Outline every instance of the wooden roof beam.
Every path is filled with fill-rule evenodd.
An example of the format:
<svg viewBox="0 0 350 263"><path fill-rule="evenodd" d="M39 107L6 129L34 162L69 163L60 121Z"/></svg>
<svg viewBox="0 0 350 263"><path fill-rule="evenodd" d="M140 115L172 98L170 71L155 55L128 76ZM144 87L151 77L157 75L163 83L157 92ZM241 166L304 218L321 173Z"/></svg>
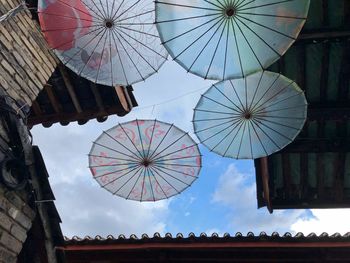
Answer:
<svg viewBox="0 0 350 263"><path fill-rule="evenodd" d="M51 104L53 108L56 113L61 113L62 111L62 107L60 103L54 93L52 86L50 84L46 84L44 87L44 89L46 92Z"/></svg>
<svg viewBox="0 0 350 263"><path fill-rule="evenodd" d="M342 30L336 30L326 31L320 32L320 30L314 31L303 31L299 36L296 41L296 44L307 41L314 41L319 42L324 40L341 39L349 39L350 37L350 30L346 29Z"/></svg>
<svg viewBox="0 0 350 263"><path fill-rule="evenodd" d="M325 103L326 104L313 105L309 105L307 116L307 120L310 121L317 121L324 120L322 121L331 120L350 120L350 105L341 105L339 102L338 105L334 105Z"/></svg>
<svg viewBox="0 0 350 263"><path fill-rule="evenodd" d="M100 93L96 85L96 84L91 82L90 85L91 90L93 94L99 110L101 112L105 112L105 110L102 98Z"/></svg>
<svg viewBox="0 0 350 263"><path fill-rule="evenodd" d="M122 86L116 86L115 89L120 102L122 106L126 112L130 112L133 106L126 87Z"/></svg>
<svg viewBox="0 0 350 263"><path fill-rule="evenodd" d="M337 139L333 138L325 139L319 138L314 139L297 139L289 145L282 149L280 153L312 153L335 152L350 152L350 139L346 138L339 138Z"/></svg>
<svg viewBox="0 0 350 263"><path fill-rule="evenodd" d="M59 70L61 74L66 87L72 100L74 106L77 112L80 113L82 112L82 109L76 94L74 90L74 88L72 84L68 73L66 70L64 65L60 63L58 66Z"/></svg>
<svg viewBox="0 0 350 263"><path fill-rule="evenodd" d="M268 210L271 214L273 213L273 209L272 204L270 198L269 179L268 159L267 157L262 157L264 158L260 158L261 172L262 182L263 192L263 196Z"/></svg>

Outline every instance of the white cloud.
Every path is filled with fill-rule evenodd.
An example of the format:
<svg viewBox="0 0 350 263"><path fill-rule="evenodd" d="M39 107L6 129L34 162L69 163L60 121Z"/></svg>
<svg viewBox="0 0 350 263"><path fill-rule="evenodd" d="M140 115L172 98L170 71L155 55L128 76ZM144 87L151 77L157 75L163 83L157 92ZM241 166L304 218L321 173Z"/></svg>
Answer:
<svg viewBox="0 0 350 263"><path fill-rule="evenodd" d="M313 232L319 235L324 232L331 234L337 233L344 234L350 231L349 223L350 219L350 209L314 209L310 211L312 211L313 217L309 218L299 218L296 222L292 224L291 229L296 232L302 232L306 234Z"/></svg>
<svg viewBox="0 0 350 263"><path fill-rule="evenodd" d="M257 210L256 203L256 187L253 178L253 174L246 174L242 173L237 169L235 164L230 164L225 173L220 176L217 188L213 196L213 202L219 204L223 205L230 209L226 217L227 219L228 228L233 232L241 232L245 234L250 231L254 232L256 234L263 231L269 233L276 231L282 233L292 230L291 225L301 217L305 215L305 210L275 211L271 216L265 208Z"/></svg>

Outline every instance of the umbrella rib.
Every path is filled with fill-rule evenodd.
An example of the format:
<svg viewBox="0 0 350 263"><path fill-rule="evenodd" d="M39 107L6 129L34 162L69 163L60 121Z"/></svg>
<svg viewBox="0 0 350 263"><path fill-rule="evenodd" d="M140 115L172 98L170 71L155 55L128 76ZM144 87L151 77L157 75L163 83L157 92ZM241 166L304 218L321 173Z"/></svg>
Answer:
<svg viewBox="0 0 350 263"><path fill-rule="evenodd" d="M103 5L101 0L98 1L100 2L102 9L103 13L103 17L106 18L108 17L108 11L106 11L104 5ZM106 1L107 3L107 7L108 5L108 0ZM96 1L91 1L94 2Z"/></svg>
<svg viewBox="0 0 350 263"><path fill-rule="evenodd" d="M109 57L110 67L111 81L113 87L114 85L114 72L113 68L112 51L112 32L110 29L109 34ZM118 53L118 50L117 51Z"/></svg>
<svg viewBox="0 0 350 263"><path fill-rule="evenodd" d="M151 168L154 172L166 182L169 186L175 190L178 195L180 192L179 190L178 190L164 178L156 169L152 168ZM162 172L164 173L163 170Z"/></svg>
<svg viewBox="0 0 350 263"><path fill-rule="evenodd" d="M221 42L223 34L225 30L225 26L226 28L228 21L227 23L227 19L224 23L223 28L220 35L219 39L217 43L213 54L208 68L205 76L205 80L207 78L211 68L213 62L217 53L218 48ZM222 25L221 23L220 27Z"/></svg>
<svg viewBox="0 0 350 263"><path fill-rule="evenodd" d="M93 49L90 55L89 56L87 61L79 72L78 75L81 75L82 73L85 69L87 65L90 61L92 57L99 45L101 41L105 34L106 34L107 30L105 29L102 35ZM73 57L71 58L67 61L65 62L68 63Z"/></svg>
<svg viewBox="0 0 350 263"><path fill-rule="evenodd" d="M218 15L218 16L206 22L195 27L180 34L174 37L163 42L162 43L163 45L174 40L187 34L208 24L214 21L215 20L220 19L219 21L215 22L215 24L208 29L203 35L210 31L212 28L222 20L221 16ZM186 50L198 40L197 38L197 40L191 43L185 50ZM183 50L181 53L184 52Z"/></svg>
<svg viewBox="0 0 350 263"><path fill-rule="evenodd" d="M96 5L95 1L91 1L98 11L100 13L100 17L105 18L106 16L105 12L103 12L103 10L101 10L99 6ZM102 6L101 0L99 0L100 4L102 8L103 9L103 4Z"/></svg>
<svg viewBox="0 0 350 263"><path fill-rule="evenodd" d="M239 124L239 129L238 127L237 131L233 137L230 143L226 149L223 156L226 156L227 153L233 143L236 139L241 128L244 122L243 121L242 119L240 122L241 123L239 123L231 130L230 135L233 131L233 130L237 128ZM227 136L228 138L229 133Z"/></svg>
<svg viewBox="0 0 350 263"><path fill-rule="evenodd" d="M258 114L254 114L254 118L256 116L262 118L270 118L285 119L299 120L303 120L306 119L301 117L297 117L281 116L274 116L268 115Z"/></svg>
<svg viewBox="0 0 350 263"><path fill-rule="evenodd" d="M133 167L131 170L126 173L122 175L117 178L116 178L109 182L104 185L102 185L102 187L106 187L108 185L113 183L121 178L122 178L132 172L138 169L137 173L142 167Z"/></svg>
<svg viewBox="0 0 350 263"><path fill-rule="evenodd" d="M156 37L154 38L159 38L159 36L145 32L137 30L122 26L118 25L118 27L123 29L128 30L142 34L149 36Z"/></svg>
<svg viewBox="0 0 350 263"><path fill-rule="evenodd" d="M262 125L273 131L283 137L291 142L293 141L292 139L286 136L275 129L271 127L265 123L263 123L265 122L256 118L257 123L258 122ZM267 121L266 119L265 121Z"/></svg>
<svg viewBox="0 0 350 263"><path fill-rule="evenodd" d="M148 148L147 157L149 157L150 149L151 149L151 145L153 140L154 130L155 130L156 120L154 120L153 128L152 131L150 139L150 142Z"/></svg>
<svg viewBox="0 0 350 263"><path fill-rule="evenodd" d="M95 157L107 159L119 160L124 161L131 161L128 159L119 158L107 156L96 155L92 154L88 154L88 156L93 157ZM136 161L135 163L137 163Z"/></svg>
<svg viewBox="0 0 350 263"><path fill-rule="evenodd" d="M209 39L205 44L201 50L198 54L194 61L192 63L188 70L189 72L191 69L197 61L207 47L214 37L219 30L222 25L225 21L222 17L215 25L220 22L219 26L218 26ZM206 34L209 32L208 29L207 31L194 41L191 45L192 45L196 42ZM181 55L179 55L174 58L175 59ZM210 30L212 28L211 26Z"/></svg>
<svg viewBox="0 0 350 263"><path fill-rule="evenodd" d="M157 169L158 169L163 173L172 178L188 186L190 186L189 184L174 176L167 172L162 169L162 168L166 168L164 166L160 165L154 165L158 167Z"/></svg>
<svg viewBox="0 0 350 263"><path fill-rule="evenodd" d="M238 118L242 118L241 117L240 115L235 115L237 116L225 117L220 118L204 119L197 119L192 121L194 122L198 122L209 121L224 120L234 120Z"/></svg>
<svg viewBox="0 0 350 263"><path fill-rule="evenodd" d="M161 57L165 59L166 59L168 58L164 56L151 48L138 40L127 33L123 31L124 30L120 28L120 30L119 31L135 41L151 51ZM155 71L158 71L146 60L148 59L143 58L150 66ZM119 35L125 40L125 39L120 33ZM138 51L137 53L141 56L141 55Z"/></svg>
<svg viewBox="0 0 350 263"><path fill-rule="evenodd" d="M78 8L74 6L68 4L68 3L61 0L56 0L61 3L62 3L62 4L67 6L73 9L74 10L78 10L80 12L89 16L91 16L98 19L99 21L100 17L98 16L95 16ZM97 13L92 10L96 15L98 15ZM88 7L87 4L86 6Z"/></svg>
<svg viewBox="0 0 350 263"><path fill-rule="evenodd" d="M167 195L159 182L156 177L152 170L152 167L150 167L149 170L153 176L156 182L159 186L163 193L166 198L169 198Z"/></svg>
<svg viewBox="0 0 350 263"><path fill-rule="evenodd" d="M265 111L262 109L260 110L263 111L264 113L268 113L281 111L293 109L304 107L306 106L305 103L304 105L292 106L294 107L281 108L273 110ZM271 107L271 105L268 106Z"/></svg>
<svg viewBox="0 0 350 263"><path fill-rule="evenodd" d="M169 127L169 128L163 137L160 141L158 145L156 147L153 152L149 157L151 159L153 158L153 154L156 152L167 136L168 135L170 131L173 126L173 125L172 123Z"/></svg>
<svg viewBox="0 0 350 263"><path fill-rule="evenodd" d="M264 133L266 137L268 137L271 142L279 149L281 149L281 148L272 138L267 132L258 125L256 120L252 119L253 122L256 126L257 127ZM259 123L261 124L260 121Z"/></svg>
<svg viewBox="0 0 350 263"><path fill-rule="evenodd" d="M139 136L142 149L142 158L145 158L145 152L142 139L141 133L138 121L136 118L137 129L138 127L138 132Z"/></svg>
<svg viewBox="0 0 350 263"><path fill-rule="evenodd" d="M123 126L119 123L119 127L120 126L124 133L132 144L139 154L140 154L141 159L142 161L143 157L141 153L134 142L132 141L130 137L125 130Z"/></svg>
<svg viewBox="0 0 350 263"><path fill-rule="evenodd" d="M143 195L145 183L146 169L144 169L142 183L141 193L140 200L141 202L143 199Z"/></svg>
<svg viewBox="0 0 350 263"><path fill-rule="evenodd" d="M229 84L230 83L233 90L237 98L240 103L242 108L240 108L241 112L245 111L244 110L244 106L242 101L235 88L231 80L229 80Z"/></svg>
<svg viewBox="0 0 350 263"><path fill-rule="evenodd" d="M248 100L247 85L247 78L244 78L245 92L245 100L246 104L245 105L245 109L248 110Z"/></svg>
<svg viewBox="0 0 350 263"><path fill-rule="evenodd" d="M248 122L248 127L249 139L250 145L251 155L251 159L255 159L253 157L253 148L252 139L251 136L252 138L251 133L251 128L250 130L249 125L252 125L251 122Z"/></svg>
<svg viewBox="0 0 350 263"><path fill-rule="evenodd" d="M156 154L151 156L153 157L151 158L156 158L158 156L166 150L168 149L183 138L184 137L189 134L187 133L183 133L180 137L170 144L168 145L162 150Z"/></svg>
<svg viewBox="0 0 350 263"><path fill-rule="evenodd" d="M227 135L228 135L239 125L242 120L243 119L239 119L235 121L230 123L230 125L219 131L202 141L202 143L207 141L218 135L228 129L232 127L233 126L234 126L231 130ZM222 142L220 141L218 144L219 144Z"/></svg>
<svg viewBox="0 0 350 263"><path fill-rule="evenodd" d="M156 201L153 189L152 183L150 177L151 177L149 171L149 170L150 169L146 168L148 175L149 182L150 184L151 192L153 197L153 201Z"/></svg>
<svg viewBox="0 0 350 263"><path fill-rule="evenodd" d="M261 37L253 30L244 23L242 21L239 17L255 24L261 27L268 29L285 37L289 38L293 40L296 40L296 38L295 38L277 30L262 24L250 19L245 17L246 16L242 16L238 14L237 14L236 18L242 22L240 23L242 23L251 31L262 40L265 44L269 46L271 50L272 50L276 53L281 56L281 54L280 54L271 46Z"/></svg>
<svg viewBox="0 0 350 263"><path fill-rule="evenodd" d="M119 20L117 19L121 18L121 16L128 12L138 4L141 0L139 0L137 1L121 13L116 17L114 18L113 16L113 20Z"/></svg>
<svg viewBox="0 0 350 263"><path fill-rule="evenodd" d="M237 156L237 160L238 158L241 150L244 134L245 136L246 125L247 127L247 121L244 121L244 125L242 134L240 142L238 151Z"/></svg>
<svg viewBox="0 0 350 263"><path fill-rule="evenodd" d="M218 114L233 115L240 116L240 114L236 114L231 112L221 112L217 111L205 110L196 108L195 110L194 108L194 111L198 111L202 112L213 113Z"/></svg>
<svg viewBox="0 0 350 263"><path fill-rule="evenodd" d="M114 20L115 16L116 16L120 9L123 5L125 0L122 0L122 1L115 12L114 13L112 12L112 14L111 19ZM113 4L114 5L114 4L116 1L113 1ZM115 8L113 7L115 6L113 6L112 10Z"/></svg>
<svg viewBox="0 0 350 263"><path fill-rule="evenodd" d="M303 20L308 19L305 17L301 17L289 16L277 15L267 14L257 13L253 13L239 12L239 14L250 15L263 16L272 17L281 18Z"/></svg>
<svg viewBox="0 0 350 263"><path fill-rule="evenodd" d="M235 20L231 19L231 24L233 29L233 33L235 40L235 44L238 56L240 66L242 77L244 77L244 73L242 61L240 51L238 44L236 31L235 27L233 23L233 21Z"/></svg>
<svg viewBox="0 0 350 263"><path fill-rule="evenodd" d="M255 91L251 102L249 106L249 110L251 111L252 110L252 106L254 102L257 92L261 84L262 79L264 74L264 72L262 71L257 85Z"/></svg>
<svg viewBox="0 0 350 263"><path fill-rule="evenodd" d="M95 81L96 83L99 77L101 67L104 53L105 53L105 50L108 36L107 38L107 33L106 35L103 47L101 54L101 59L100 59L97 72Z"/></svg>
<svg viewBox="0 0 350 263"><path fill-rule="evenodd" d="M97 27L97 29L92 30L87 33L76 38L75 40L77 40L89 35L92 33L96 32L97 31L102 31L97 33L99 34L96 35L99 35L104 29L102 26L96 25L92 27ZM58 45L59 46L52 47L52 49L56 49L63 46L68 44L72 42L71 40L66 42L65 42ZM78 49L82 50L82 49L87 46L86 45L82 48L77 47L79 48ZM91 42L90 40L88 44L87 42L87 45ZM76 55L78 52L75 54Z"/></svg>
<svg viewBox="0 0 350 263"><path fill-rule="evenodd" d="M115 35L119 42L122 47L130 60L133 65L142 79L143 80L145 80L136 64L133 60L130 55L127 51L125 47L122 42L119 38L117 33L118 32L113 32L113 34L115 33ZM119 53L119 52L118 50L118 54L120 61L121 59ZM127 83L128 81L126 77L126 75L125 76ZM127 41L126 43L130 45ZM127 73L123 73L125 74ZM115 42L115 39L114 40Z"/></svg>
<svg viewBox="0 0 350 263"><path fill-rule="evenodd" d="M294 84L294 82L290 82L289 84L285 86L276 93L274 94L266 100L261 104L258 106L254 108L254 112L259 112L261 108L265 105L269 105L267 103L280 94L285 90L290 87L290 86ZM290 97L292 97L300 95L298 94L300 93L296 94ZM280 101L284 101L290 98L289 96L288 98L282 100ZM273 103L272 105L274 105Z"/></svg>
<svg viewBox="0 0 350 263"><path fill-rule="evenodd" d="M292 126L291 126L284 124L279 123L271 120L268 120L269 117L261 117L255 116L253 117L259 120L267 122L278 125L284 127L291 129L293 129L299 131L299 129Z"/></svg>
<svg viewBox="0 0 350 263"><path fill-rule="evenodd" d="M120 61L121 66L125 80L128 84L129 83L125 69L123 61L121 58L120 51L119 51L117 42L115 38L113 37L114 44L116 48L116 51L118 55L118 57ZM115 28L112 32L113 36L115 35L120 44L122 43L118 37L116 33L116 32ZM125 52L127 53L125 49L124 47Z"/></svg>
<svg viewBox="0 0 350 263"><path fill-rule="evenodd" d="M110 18L109 2L109 0L106 0L106 13L107 13L106 17L109 18Z"/></svg>
<svg viewBox="0 0 350 263"><path fill-rule="evenodd" d="M278 2L265 4L257 6L245 8L243 9L238 10L240 11L249 10L251 9L263 7L274 5L283 3L295 1L293 0L283 0L285 1L280 1ZM240 7L242 8L244 6L246 6L244 5L242 6Z"/></svg>
<svg viewBox="0 0 350 263"><path fill-rule="evenodd" d="M225 50L224 63L224 67L223 72L222 79L225 79L226 69L227 60L228 44L229 38L230 24L228 23L226 35L226 40L225 44L226 42Z"/></svg>
<svg viewBox="0 0 350 263"><path fill-rule="evenodd" d="M242 1L238 1L235 5L236 10L238 10L246 0L240 0ZM257 0L253 0L247 3L245 4L248 4L256 1Z"/></svg>
<svg viewBox="0 0 350 263"><path fill-rule="evenodd" d="M231 120L229 121L218 124L215 125L204 129L195 131L196 135L197 134L204 131L214 128L216 128L225 124L230 123L231 123Z"/></svg>
<svg viewBox="0 0 350 263"><path fill-rule="evenodd" d="M210 99L212 98L205 96L207 95L203 95L201 96L209 100L214 102L215 103L231 110L238 113L242 113L236 109L233 108L219 102L213 99ZM214 85L213 85L214 87L216 86ZM236 104L235 106L237 107ZM238 109L240 109L239 107Z"/></svg>
<svg viewBox="0 0 350 263"><path fill-rule="evenodd" d="M263 66L257 55L255 51L248 40L244 33L242 29L236 20L237 19L232 19L232 21L234 21L242 35L246 42L253 54L259 64L262 69L263 69ZM236 45L238 45L237 40L236 41ZM236 33L235 35L235 39L237 39L236 37ZM238 49L238 46L237 47ZM242 69L243 71L243 68Z"/></svg>
<svg viewBox="0 0 350 263"><path fill-rule="evenodd" d="M90 165L89 168L93 168L106 167L113 167L124 166L129 165L129 163L123 163L121 164L113 164L97 165ZM134 162L130 161L130 164L133 164L135 165L140 163L138 162Z"/></svg>
<svg viewBox="0 0 350 263"><path fill-rule="evenodd" d="M127 168L125 168L118 170L116 170L112 172L110 172L96 176L93 177L95 178L99 178L104 176L109 175L116 173L121 172L128 170L131 170L131 172L135 170L140 165L135 165ZM126 173L127 175L130 171ZM124 176L123 174L122 176Z"/></svg>
<svg viewBox="0 0 350 263"><path fill-rule="evenodd" d="M137 158L136 158L130 155L128 155L122 152L120 152L114 149L109 147L96 142L92 142L95 144L107 149L121 154L129 157L134 159L134 160L138 161L141 159ZM124 145L121 144L113 138L113 140L114 140L119 144L122 146ZM130 152L137 157L139 157L133 153L134 152L128 151ZM126 149L128 149L127 147Z"/></svg>
<svg viewBox="0 0 350 263"><path fill-rule="evenodd" d="M190 174L188 174L184 172L172 169L165 166L159 165L157 165L161 167L159 168L158 166L158 169L162 168L163 169L178 173L183 175L188 176L195 178L199 178L198 177Z"/></svg>
<svg viewBox="0 0 350 263"><path fill-rule="evenodd" d="M195 9L205 10L216 11L217 11L217 9L211 8L199 7L199 6L183 5L174 3L170 3L159 1L155 1L156 4L161 4L173 6L180 7Z"/></svg>
<svg viewBox="0 0 350 263"><path fill-rule="evenodd" d="M141 159L140 156L139 156L134 152L133 152L127 147L121 143L108 133L105 131L102 132L104 133L111 138L120 145L127 150L133 155L137 157L136 158L137 160L142 161L142 157Z"/></svg>
<svg viewBox="0 0 350 263"><path fill-rule="evenodd" d="M231 129L216 145L211 149L212 151L216 149L224 140L228 138L229 134L230 136L234 130L239 126L236 133L231 141L231 142L225 152L225 155L228 149L231 145L235 139L243 123L243 121L241 118L240 120L234 123L227 128L231 127ZM225 130L221 130L221 131L216 134L216 135L219 134Z"/></svg>
<svg viewBox="0 0 350 263"><path fill-rule="evenodd" d="M191 20L199 18L214 16L218 16L222 14L220 11L220 13L218 12L219 13L207 14L198 16L194 16L181 18L166 20L161 21L157 21L155 22L156 24L165 23L181 21L187 20Z"/></svg>
<svg viewBox="0 0 350 263"><path fill-rule="evenodd" d="M274 106L278 104L280 104L280 103L293 98L301 95L302 94L304 93L302 92L300 93L298 93L288 97L282 100L280 100L274 103L267 106L266 108L268 108ZM264 105L260 105L259 107L259 111L261 111L261 107Z"/></svg>
<svg viewBox="0 0 350 263"><path fill-rule="evenodd" d="M63 31L67 31L71 30L82 29L96 27L103 29L104 29L104 27L100 25L96 24L97 25L81 26L80 27L78 26L70 28L62 28L50 29L46 29L42 30L43 33L48 32ZM88 35L86 34L82 36ZM69 43L72 41L67 42Z"/></svg>
<svg viewBox="0 0 350 263"><path fill-rule="evenodd" d="M122 188L134 178L136 174L140 172L140 170L144 169L144 167L139 167L139 169L129 178L128 179L125 183L118 188L119 189L113 192L114 195L118 193Z"/></svg>
<svg viewBox="0 0 350 263"><path fill-rule="evenodd" d="M221 5L218 5L214 3L210 2L212 1L204 0L206 2L220 9L224 8L224 4L223 6L222 4L219 0L218 3L219 4Z"/></svg>
<svg viewBox="0 0 350 263"><path fill-rule="evenodd" d="M142 173L143 172L139 173L138 177L135 182L133 186L130 190L126 198L126 199L130 199L129 198L131 194L135 188L136 185L140 178L142 174Z"/></svg>
<svg viewBox="0 0 350 263"><path fill-rule="evenodd" d="M268 153L265 147L262 142L260 137L257 132L255 128L254 121L252 124L252 127L261 145L265 152L265 153L267 157Z"/></svg>
<svg viewBox="0 0 350 263"><path fill-rule="evenodd" d="M128 17L124 18L120 20L115 21L115 23L118 23L118 26L120 22L131 19L132 18L134 18L142 16L147 14L152 13L156 10L153 9L152 10L146 11L140 14L138 14Z"/></svg>
<svg viewBox="0 0 350 263"><path fill-rule="evenodd" d="M182 164L172 163L168 163L166 162L166 163L163 161L157 161L153 163L156 165L169 165L173 166L186 167L194 167L192 168L202 167L197 165ZM165 160L167 161L169 160Z"/></svg>
<svg viewBox="0 0 350 263"><path fill-rule="evenodd" d="M49 16L49 17L54 16L60 17L73 19L78 20L76 17L68 16L69 15L58 14L52 13L42 12L38 11L38 13L43 14ZM94 22L94 20L85 19L83 18L79 18L79 20L90 22ZM77 28L76 26L75 28Z"/></svg>
<svg viewBox="0 0 350 263"><path fill-rule="evenodd" d="M254 112L255 112L255 108L266 95L273 86L274 86L277 81L281 76L280 72L275 79L271 84L260 98L254 105L254 106L251 107L251 111Z"/></svg>
<svg viewBox="0 0 350 263"><path fill-rule="evenodd" d="M179 160L188 159L192 158L201 157L201 155L193 155L189 156L186 156L174 158L165 159L164 161ZM156 163L158 163L158 160L162 158L157 158L157 159L153 161Z"/></svg>
<svg viewBox="0 0 350 263"><path fill-rule="evenodd" d="M175 153L180 152L187 149L194 147L192 146L197 146L197 144L193 144L193 145L188 146L184 148L182 148L178 150L172 152L164 155L163 156L159 156L159 157L153 159L153 161L156 161L165 157L171 155Z"/></svg>

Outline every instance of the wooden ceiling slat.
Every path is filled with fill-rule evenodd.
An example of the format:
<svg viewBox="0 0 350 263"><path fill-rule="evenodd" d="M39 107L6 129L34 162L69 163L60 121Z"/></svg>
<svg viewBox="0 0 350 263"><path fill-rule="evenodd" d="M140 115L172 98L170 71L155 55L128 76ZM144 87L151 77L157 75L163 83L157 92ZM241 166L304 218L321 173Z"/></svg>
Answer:
<svg viewBox="0 0 350 263"><path fill-rule="evenodd" d="M120 102L125 111L130 112L131 109L129 105L130 105L129 100L126 96L125 88L122 86L116 86L115 89L118 96Z"/></svg>
<svg viewBox="0 0 350 263"><path fill-rule="evenodd" d="M328 81L329 63L330 49L330 45L328 41L327 43L323 43L322 62L321 70L320 91L320 101L323 102L327 101L327 97Z"/></svg>
<svg viewBox="0 0 350 263"><path fill-rule="evenodd" d="M344 188L345 170L346 154L344 153L339 153L337 159L335 163L334 161L334 174L335 180L334 178L334 183L333 188L334 186L335 200L337 202L342 202L344 198Z"/></svg>
<svg viewBox="0 0 350 263"><path fill-rule="evenodd" d="M32 109L36 116L40 116L42 115L42 111L38 102L36 101L38 100L34 100L32 104Z"/></svg>
<svg viewBox="0 0 350 263"><path fill-rule="evenodd" d="M317 177L317 189L318 195L317 199L322 200L324 200L325 196L325 189L324 184L325 176L324 172L325 170L325 166L323 161L324 159L324 153L318 153L316 157L316 161Z"/></svg>
<svg viewBox="0 0 350 263"><path fill-rule="evenodd" d="M273 209L270 197L269 180L268 160L267 158L268 157L264 157L260 159L261 168L262 174L261 172L263 191L264 199L269 212L272 213L273 211Z"/></svg>
<svg viewBox="0 0 350 263"><path fill-rule="evenodd" d="M311 153L334 152L350 152L350 139L342 138L325 138L321 139L317 138L318 139L297 139L291 144L284 148L280 153Z"/></svg>
<svg viewBox="0 0 350 263"><path fill-rule="evenodd" d="M308 173L308 154L306 153L301 153L300 158L300 183L299 181L300 187L301 199L307 199L308 197L308 192L309 188L308 179L309 174Z"/></svg>
<svg viewBox="0 0 350 263"><path fill-rule="evenodd" d="M282 164L283 182L283 186L285 190L286 195L285 197L286 199L290 199L292 196L292 184L291 173L290 156L288 153L283 153L282 156Z"/></svg>
<svg viewBox="0 0 350 263"><path fill-rule="evenodd" d="M99 110L101 112L105 112L105 110L102 98L98 89L96 86L96 84L91 82L90 84L90 88L93 94Z"/></svg>
<svg viewBox="0 0 350 263"><path fill-rule="evenodd" d="M73 104L75 108L78 113L82 113L82 111L83 111L76 94L74 90L74 88L71 82L70 77L64 66L61 64L59 64L58 67L61 74L66 87L72 100Z"/></svg>
<svg viewBox="0 0 350 263"><path fill-rule="evenodd" d="M44 88L44 89L46 92L51 104L53 108L56 113L61 113L62 111L62 106L58 100L55 94L54 93L52 86L48 84L46 84Z"/></svg>

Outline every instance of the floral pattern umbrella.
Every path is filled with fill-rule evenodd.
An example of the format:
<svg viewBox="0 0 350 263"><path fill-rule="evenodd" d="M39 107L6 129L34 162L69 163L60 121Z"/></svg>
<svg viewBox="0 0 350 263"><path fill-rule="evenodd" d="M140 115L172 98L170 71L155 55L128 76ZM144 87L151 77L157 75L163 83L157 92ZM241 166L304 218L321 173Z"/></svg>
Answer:
<svg viewBox="0 0 350 263"><path fill-rule="evenodd" d="M204 78L222 80L243 77L266 68L281 57L296 39L306 19L310 0L289 0L285 1L279 0L162 0L156 1L156 23L162 42L174 60L188 71Z"/></svg>
<svg viewBox="0 0 350 263"><path fill-rule="evenodd" d="M280 150L293 141L299 133L304 125L307 114L307 103L303 92L296 83L292 81L280 74L267 71L263 71L251 75L245 78L225 81L215 84L207 91L203 94L194 111L193 123L195 132L200 141L209 149L222 156L240 159L254 159L266 156Z"/></svg>
<svg viewBox="0 0 350 263"><path fill-rule="evenodd" d="M144 80L158 70L167 58L167 52L161 44L154 22L154 4L152 0L106 0L102 1L84 0L38 0L39 21L43 32L50 46L63 63L79 75L97 83L110 86L121 85L129 85Z"/></svg>
<svg viewBox="0 0 350 263"><path fill-rule="evenodd" d="M113 194L128 199L140 201L155 201L168 198L181 192L190 186L198 177L201 167L201 156L197 145L189 135L173 125L156 120L136 120L129 122L120 124L104 132L94 143L89 155L89 162L91 171L95 180L104 188Z"/></svg>

